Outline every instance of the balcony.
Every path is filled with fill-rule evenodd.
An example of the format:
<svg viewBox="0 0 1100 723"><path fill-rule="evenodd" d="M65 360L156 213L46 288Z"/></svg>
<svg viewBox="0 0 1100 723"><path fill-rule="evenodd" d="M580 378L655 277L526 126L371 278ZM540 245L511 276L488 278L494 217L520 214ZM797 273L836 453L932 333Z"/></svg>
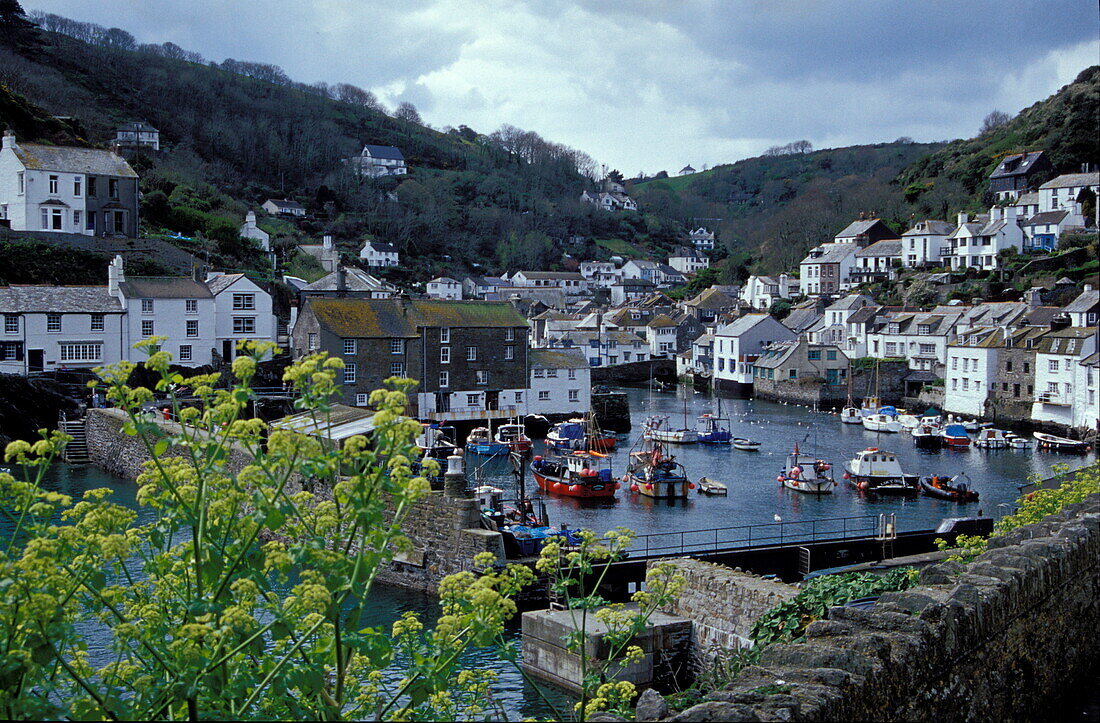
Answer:
<svg viewBox="0 0 1100 723"><path fill-rule="evenodd" d="M511 419L517 417L518 409L513 406L506 406L495 410L473 409L462 409L451 411L433 411L428 413L426 418L432 421L473 421L490 420Z"/></svg>
<svg viewBox="0 0 1100 723"><path fill-rule="evenodd" d="M1068 394L1056 392L1042 392L1036 395L1036 401L1042 404L1056 406L1072 406L1073 402Z"/></svg>

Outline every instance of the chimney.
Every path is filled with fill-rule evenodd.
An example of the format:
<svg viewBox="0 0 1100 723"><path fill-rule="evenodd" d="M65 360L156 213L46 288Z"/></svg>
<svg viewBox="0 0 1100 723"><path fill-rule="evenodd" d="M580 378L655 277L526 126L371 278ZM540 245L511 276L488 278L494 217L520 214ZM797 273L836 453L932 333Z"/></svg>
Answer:
<svg viewBox="0 0 1100 723"><path fill-rule="evenodd" d="M964 212L959 212L957 216L957 226L961 227L969 221L968 214Z"/></svg>
<svg viewBox="0 0 1100 723"><path fill-rule="evenodd" d="M1083 285L1083 291L1086 292L1090 292L1094 290L1094 288L1092 284L1091 283L1087 283Z"/></svg>
<svg viewBox="0 0 1100 723"><path fill-rule="evenodd" d="M1042 303L1041 294L1043 289L1036 287L1031 287L1026 293L1026 300L1028 307L1033 309L1039 307Z"/></svg>
<svg viewBox="0 0 1100 723"><path fill-rule="evenodd" d="M113 296L118 296L120 291L119 287L120 283L126 282L123 267L123 260L121 255L116 255L108 266L108 293Z"/></svg>
<svg viewBox="0 0 1100 723"><path fill-rule="evenodd" d="M1017 216L1018 210L1016 206L1008 206L1003 209L1003 218L1006 223L1013 223L1017 222Z"/></svg>
<svg viewBox="0 0 1100 723"><path fill-rule="evenodd" d="M1001 217L1002 211L1001 207L994 206L990 208L990 222L993 223L999 221Z"/></svg>
<svg viewBox="0 0 1100 723"><path fill-rule="evenodd" d="M246 215L246 224L251 227L256 227L256 216L255 212L250 210Z"/></svg>
<svg viewBox="0 0 1100 723"><path fill-rule="evenodd" d="M346 269L342 264L337 266L336 273L336 289L338 296L344 296L347 290L346 277Z"/></svg>
<svg viewBox="0 0 1100 723"><path fill-rule="evenodd" d="M1071 325L1071 320L1067 313L1059 313L1052 318L1050 324L1050 331L1056 331L1067 328Z"/></svg>
<svg viewBox="0 0 1100 723"><path fill-rule="evenodd" d="M2 140L2 144L0 148L4 149L13 148L17 145L15 133L9 129L5 129Z"/></svg>
<svg viewBox="0 0 1100 723"><path fill-rule="evenodd" d="M326 233L323 237L323 242L322 244L324 249L329 250L333 249L333 240L332 235Z"/></svg>

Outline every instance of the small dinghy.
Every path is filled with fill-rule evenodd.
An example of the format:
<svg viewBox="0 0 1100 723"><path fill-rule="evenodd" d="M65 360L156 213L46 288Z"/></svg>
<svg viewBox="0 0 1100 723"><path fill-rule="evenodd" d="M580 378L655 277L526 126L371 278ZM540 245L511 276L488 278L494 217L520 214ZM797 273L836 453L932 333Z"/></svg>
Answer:
<svg viewBox="0 0 1100 723"><path fill-rule="evenodd" d="M724 496L728 494L728 489L726 485L722 483L707 477L702 477L699 482L698 489L698 493L710 496Z"/></svg>
<svg viewBox="0 0 1100 723"><path fill-rule="evenodd" d="M506 445L509 450L524 453L532 451L532 441L525 433L523 424L514 423L516 424L503 424L497 430L494 441L497 443Z"/></svg>
<svg viewBox="0 0 1100 723"><path fill-rule="evenodd" d="M979 448L988 449L1004 449L1008 447L1008 440L1005 432L1002 430L991 428L980 429L974 440L974 445Z"/></svg>
<svg viewBox="0 0 1100 723"><path fill-rule="evenodd" d="M862 417L861 421L864 427L870 431L894 433L900 432L902 428L902 424L894 416L883 413L877 413L869 416Z"/></svg>
<svg viewBox="0 0 1100 723"><path fill-rule="evenodd" d="M949 478L934 475L928 478L920 478L921 492L926 496L962 503L977 501L979 496L977 492L971 489L967 483L959 481L960 477L965 478L964 474Z"/></svg>
<svg viewBox="0 0 1100 723"><path fill-rule="evenodd" d="M1031 440L1017 435L1011 432L1006 432L1005 435L1006 442L1009 448L1016 449L1031 449L1032 445Z"/></svg>
<svg viewBox="0 0 1100 723"><path fill-rule="evenodd" d="M921 421L917 416L909 414L899 414L897 420L901 425L903 429L911 431L918 427Z"/></svg>
<svg viewBox="0 0 1100 723"><path fill-rule="evenodd" d="M746 438L734 437L731 441L731 443L735 449L747 451L759 451L761 443Z"/></svg>
<svg viewBox="0 0 1100 723"><path fill-rule="evenodd" d="M1037 440L1039 449L1049 451L1083 454L1089 450L1089 445L1082 441L1065 438L1041 432L1034 432L1033 437Z"/></svg>
<svg viewBox="0 0 1100 723"><path fill-rule="evenodd" d="M497 442L493 440L490 430L486 427L475 427L468 436L466 442L466 450L471 453L488 456L504 455L508 453L509 449L507 444Z"/></svg>

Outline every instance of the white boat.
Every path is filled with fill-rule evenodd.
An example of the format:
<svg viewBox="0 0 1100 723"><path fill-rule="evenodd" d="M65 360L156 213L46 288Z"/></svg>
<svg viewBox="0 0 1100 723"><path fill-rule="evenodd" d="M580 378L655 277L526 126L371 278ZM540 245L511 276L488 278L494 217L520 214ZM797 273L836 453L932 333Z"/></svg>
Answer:
<svg viewBox="0 0 1100 723"><path fill-rule="evenodd" d="M920 426L921 420L917 416L909 414L899 414L897 420L901 425L903 429L910 431Z"/></svg>
<svg viewBox="0 0 1100 723"><path fill-rule="evenodd" d="M746 438L734 437L731 442L732 446L736 449L747 451L757 451L760 449L761 443L756 441L750 440Z"/></svg>
<svg viewBox="0 0 1100 723"><path fill-rule="evenodd" d="M713 496L723 496L728 494L728 489L726 485L713 479L706 477L702 477L699 482L698 487L698 493Z"/></svg>
<svg viewBox="0 0 1100 723"><path fill-rule="evenodd" d="M665 416L651 416L646 421L644 425L643 437L648 440L676 444L693 444L699 442L699 435L697 431L689 428L671 429L669 417Z"/></svg>
<svg viewBox="0 0 1100 723"><path fill-rule="evenodd" d="M1016 449L1029 449L1033 446L1031 440L1017 435L1011 432L1006 432L1005 435L1006 442L1009 448Z"/></svg>
<svg viewBox="0 0 1100 723"><path fill-rule="evenodd" d="M896 454L876 448L868 448L856 454L848 464L843 476L852 486L861 491L884 495L918 496L920 490L919 483L919 476L904 473Z"/></svg>
<svg viewBox="0 0 1100 723"><path fill-rule="evenodd" d="M862 417L861 421L864 427L871 431L896 433L901 431L902 426L896 417L886 414L877 413L869 416Z"/></svg>
<svg viewBox="0 0 1100 723"><path fill-rule="evenodd" d="M830 494L837 485L831 471L831 465L827 462L810 455L800 453L797 442L793 452L787 456L784 467L780 472L777 479L784 487L800 492L812 494Z"/></svg>
<svg viewBox="0 0 1100 723"><path fill-rule="evenodd" d="M846 406L840 411L840 416L842 423L849 424L860 424L862 417L859 408L852 406Z"/></svg>
<svg viewBox="0 0 1100 723"><path fill-rule="evenodd" d="M1004 431L992 428L980 429L973 440L973 444L977 447L987 449L1003 449L1008 447L1008 440Z"/></svg>

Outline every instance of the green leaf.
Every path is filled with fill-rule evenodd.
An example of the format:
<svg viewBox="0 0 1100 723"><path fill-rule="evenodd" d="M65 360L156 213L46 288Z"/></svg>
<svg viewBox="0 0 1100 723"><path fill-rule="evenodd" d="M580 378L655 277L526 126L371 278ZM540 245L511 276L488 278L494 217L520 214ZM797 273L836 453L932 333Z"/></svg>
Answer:
<svg viewBox="0 0 1100 723"><path fill-rule="evenodd" d="M153 457L160 457L167 451L168 447L168 439L163 439L158 440L154 446L153 453Z"/></svg>

